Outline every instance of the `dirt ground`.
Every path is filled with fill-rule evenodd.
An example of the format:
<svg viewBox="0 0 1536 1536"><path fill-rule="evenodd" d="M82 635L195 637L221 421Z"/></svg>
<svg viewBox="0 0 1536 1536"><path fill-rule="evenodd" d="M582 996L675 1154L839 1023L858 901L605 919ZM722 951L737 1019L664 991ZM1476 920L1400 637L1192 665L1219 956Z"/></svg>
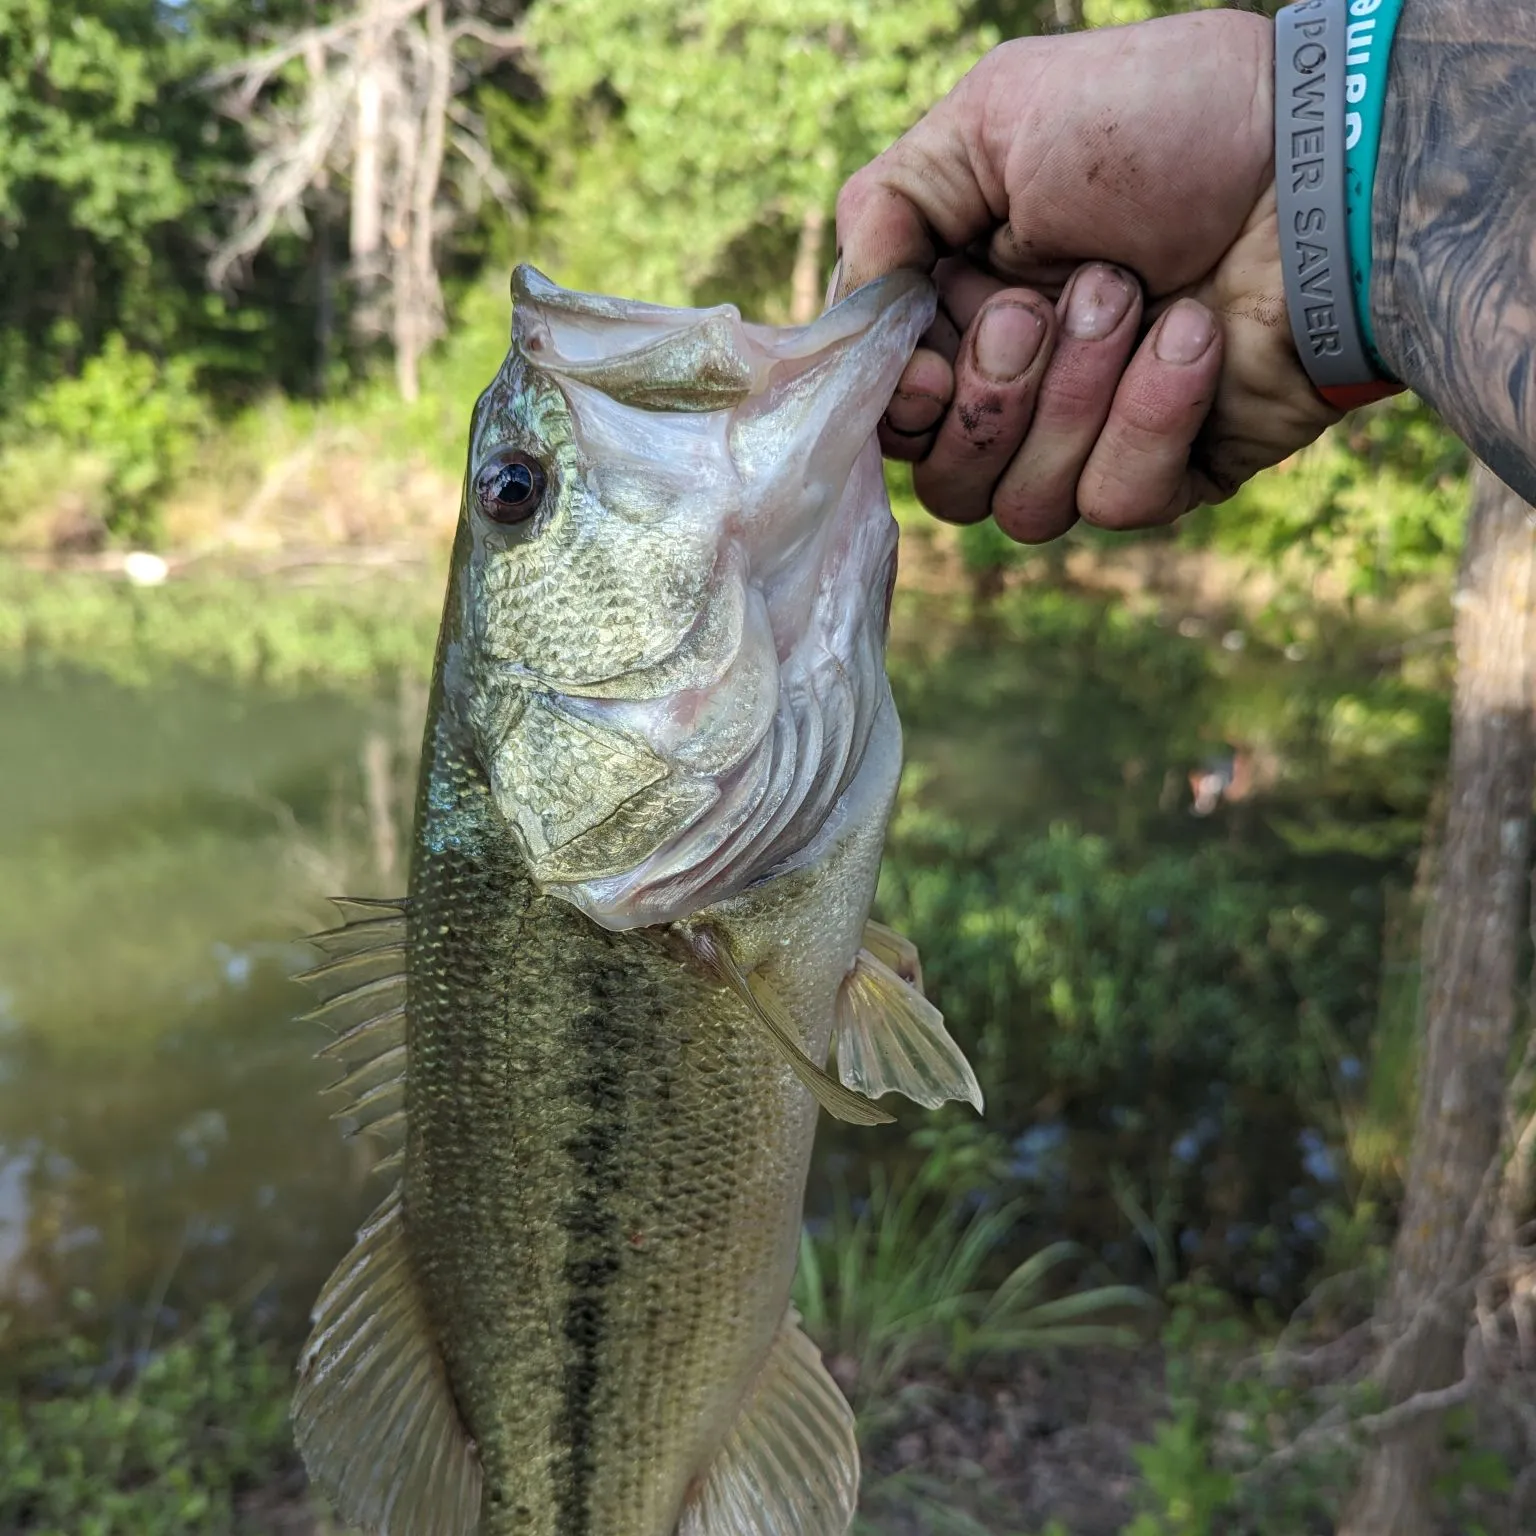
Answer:
<svg viewBox="0 0 1536 1536"><path fill-rule="evenodd" d="M1131 1447L1149 1439L1164 1402L1161 1352L1151 1347L1140 1350L1083 1350L1024 1358L1005 1372L981 1372L968 1381L913 1380L900 1389L891 1415L868 1437L862 1506L869 1521L894 1536L930 1536L954 1509L961 1509L986 1531L1037 1532L1054 1519L1074 1536L1116 1536L1134 1516L1138 1474Z"/></svg>
<svg viewBox="0 0 1536 1536"><path fill-rule="evenodd" d="M1159 1351L1085 1350L1025 1359L996 1374L984 1371L964 1383L920 1377L903 1383L889 1412L880 1414L865 1454L861 1514L881 1536L928 1536L965 1527L950 1523L957 1509L983 1530L1008 1536L1041 1531L1054 1519L1074 1536L1116 1536L1132 1518L1138 1476L1130 1448L1149 1437L1163 1402ZM297 1466L286 1479L250 1498L242 1512L242 1536L345 1536L311 1507Z"/></svg>

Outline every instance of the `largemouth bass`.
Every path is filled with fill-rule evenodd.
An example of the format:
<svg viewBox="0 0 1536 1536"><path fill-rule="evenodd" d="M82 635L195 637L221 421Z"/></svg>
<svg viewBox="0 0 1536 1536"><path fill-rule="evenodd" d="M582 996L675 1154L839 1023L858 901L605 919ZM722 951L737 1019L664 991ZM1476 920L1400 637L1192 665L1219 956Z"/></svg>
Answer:
<svg viewBox="0 0 1536 1536"><path fill-rule="evenodd" d="M569 292L520 267L509 357L476 406L424 741L408 895L397 903L343 903L344 925L318 938L331 957L312 972L355 1127L383 1139L394 1186L318 1299L294 1405L297 1439L311 1474L349 1525L398 1536L840 1536L852 1517L859 1473L851 1413L788 1306L817 1104L853 1121L889 1119L872 1100L895 1090L928 1105L981 1098L973 1074L924 996L912 946L868 920L901 747L883 656L897 542L872 429L935 304L930 286L913 275L882 279L798 329L745 324L734 307L682 311Z"/></svg>

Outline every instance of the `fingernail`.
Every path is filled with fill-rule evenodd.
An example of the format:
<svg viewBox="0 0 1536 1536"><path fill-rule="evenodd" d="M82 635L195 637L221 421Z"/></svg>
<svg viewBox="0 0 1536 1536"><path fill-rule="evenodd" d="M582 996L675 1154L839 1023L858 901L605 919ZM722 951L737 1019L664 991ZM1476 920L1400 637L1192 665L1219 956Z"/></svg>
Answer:
<svg viewBox="0 0 1536 1536"><path fill-rule="evenodd" d="M1186 365L1196 362L1205 354L1214 340L1215 330L1210 314L1201 306L1191 301L1180 301L1165 314L1159 327L1155 345L1156 357L1165 362Z"/></svg>
<svg viewBox="0 0 1536 1536"><path fill-rule="evenodd" d="M1034 360L1044 335L1044 323L1036 311L1022 304L1009 302L992 306L984 315L974 341L975 362L982 372L997 382L1010 382L1026 371Z"/></svg>
<svg viewBox="0 0 1536 1536"><path fill-rule="evenodd" d="M1132 289L1123 275L1111 266L1096 265L1084 269L1076 276L1069 296L1065 318L1065 328L1069 335L1079 339L1098 339L1111 333L1125 316L1132 299Z"/></svg>

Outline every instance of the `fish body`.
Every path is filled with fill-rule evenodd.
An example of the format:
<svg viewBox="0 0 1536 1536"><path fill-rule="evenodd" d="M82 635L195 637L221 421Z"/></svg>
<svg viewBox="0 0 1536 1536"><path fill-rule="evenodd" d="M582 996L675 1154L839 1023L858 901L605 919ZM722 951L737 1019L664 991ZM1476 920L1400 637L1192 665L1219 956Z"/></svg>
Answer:
<svg viewBox="0 0 1536 1536"><path fill-rule="evenodd" d="M867 922L900 761L900 733L882 662L896 541L869 432L933 306L926 284L892 279L797 331L745 326L733 310L670 311L566 292L520 269L512 354L478 406L427 719L409 893L399 904L352 904L314 975L357 1125L383 1138L396 1184L320 1297L294 1408L299 1441L312 1474L349 1523L395 1536L841 1536L858 1484L851 1414L788 1307L818 1101L854 1118L889 1087L929 1102L980 1095L896 939ZM840 1084L822 1070L836 1036Z"/></svg>

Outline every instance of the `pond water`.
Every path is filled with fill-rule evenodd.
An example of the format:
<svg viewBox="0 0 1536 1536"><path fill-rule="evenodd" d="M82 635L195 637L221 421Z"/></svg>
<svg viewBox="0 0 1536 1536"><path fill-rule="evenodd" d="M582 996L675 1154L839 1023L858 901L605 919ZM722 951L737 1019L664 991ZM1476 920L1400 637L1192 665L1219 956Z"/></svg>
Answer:
<svg viewBox="0 0 1536 1536"><path fill-rule="evenodd" d="M397 891L425 677L382 678L375 690L274 689L167 667L132 685L43 656L0 674L0 1313L10 1312L9 1345L36 1329L86 1319L130 1353L210 1299L236 1303L289 1337L371 1198L357 1150L341 1140L318 1090L331 1077L289 974L306 962L300 935L329 921L323 896ZM1400 762L1363 774L1333 730L1349 667L1258 646L1236 631L1152 614L1130 622L1103 600L1042 594L978 613L959 600L905 598L898 604L892 664L907 726L916 803L1023 846L1063 822L1137 858L1153 847L1178 860L1210 847L1238 847L1257 869L1310 881L1320 901L1359 913L1369 938L1383 881L1401 880L1424 788L1392 789ZM1202 1193L1165 1235L1176 1255L1231 1256L1250 1233L1280 1222L1294 1269L1311 1253L1317 1207L1341 1176L1329 1123L1214 1080L1177 1108L1160 1133L1172 1167L1197 1170ZM1043 1080L989 1085L992 1114L1046 1236L1070 1229L1128 1274L1146 1268L1149 1244L1105 1170L1137 1155L1135 1091L1056 1095ZM880 1154L872 1138L828 1135L818 1176ZM1369 1031L1372 999L1363 995L1345 1033ZM1218 1217L1227 1248L1201 1249Z"/></svg>

